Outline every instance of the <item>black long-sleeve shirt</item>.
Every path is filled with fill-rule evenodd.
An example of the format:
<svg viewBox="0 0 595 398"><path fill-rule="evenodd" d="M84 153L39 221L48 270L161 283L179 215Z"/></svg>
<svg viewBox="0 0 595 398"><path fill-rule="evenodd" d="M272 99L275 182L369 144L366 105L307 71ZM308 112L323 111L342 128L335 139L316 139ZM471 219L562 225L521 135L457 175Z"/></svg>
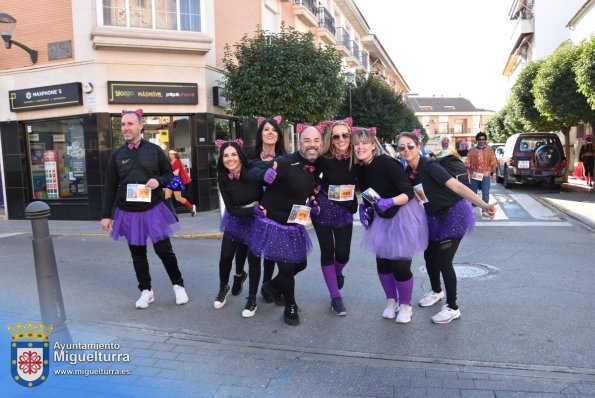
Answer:
<svg viewBox="0 0 595 398"><path fill-rule="evenodd" d="M273 166L273 162L277 161L277 175L272 184L267 186L260 203L267 211L267 217L278 223L286 225L293 205L305 205L308 198L312 193L315 185L315 180L314 173L305 169L304 166L315 166L315 164L308 161L301 156L299 152L295 152L290 154L277 157L273 161L261 162L250 170L248 175L251 180L262 184L265 172L269 168Z"/></svg>
<svg viewBox="0 0 595 398"><path fill-rule="evenodd" d="M322 189L324 192L328 193L329 185L356 185L357 179L357 170L359 166L356 164L352 164L350 169L351 159L338 160L336 157L330 157L322 156L317 159L316 164L317 169L315 174L318 176L319 172L323 174L319 181ZM334 201L333 203L349 209L353 212L355 212L357 207L357 200L350 201Z"/></svg>
<svg viewBox="0 0 595 398"><path fill-rule="evenodd" d="M357 175L360 188L362 192L371 187L383 198L388 198L397 196L403 193L411 200L414 196L413 187L405 173L404 169L401 163L394 159L386 155L381 155L374 158L369 165L359 166ZM395 205L384 213L378 215L383 218L391 218L399 211L400 205ZM370 206L369 202L363 201L368 206Z"/></svg>
<svg viewBox="0 0 595 398"><path fill-rule="evenodd" d="M149 210L163 200L163 188L174 178L170 162L165 153L159 146L142 139L139 147L134 150L129 149L126 143L113 152L108 162L104 188L102 218L110 218L115 200L119 209L132 212L137 212ZM159 181L159 188L151 189L151 202L126 202L127 184L146 184L151 177Z"/></svg>
<svg viewBox="0 0 595 398"><path fill-rule="evenodd" d="M227 210L231 215L240 217L245 216L249 216L253 214L253 207L243 207L261 199L263 191L261 185L258 183L249 181L245 176L242 176L240 180L229 180L219 184L219 189Z"/></svg>

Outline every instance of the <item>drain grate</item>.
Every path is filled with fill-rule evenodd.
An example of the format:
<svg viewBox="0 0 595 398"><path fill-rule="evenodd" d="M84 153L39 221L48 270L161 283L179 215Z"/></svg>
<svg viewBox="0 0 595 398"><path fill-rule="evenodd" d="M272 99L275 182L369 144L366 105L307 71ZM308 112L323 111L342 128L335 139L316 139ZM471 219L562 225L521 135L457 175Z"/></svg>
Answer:
<svg viewBox="0 0 595 398"><path fill-rule="evenodd" d="M473 278L488 277L493 275L498 272L497 268L487 264L479 263L453 263L458 279L469 278ZM427 273L425 264L418 269L422 272Z"/></svg>

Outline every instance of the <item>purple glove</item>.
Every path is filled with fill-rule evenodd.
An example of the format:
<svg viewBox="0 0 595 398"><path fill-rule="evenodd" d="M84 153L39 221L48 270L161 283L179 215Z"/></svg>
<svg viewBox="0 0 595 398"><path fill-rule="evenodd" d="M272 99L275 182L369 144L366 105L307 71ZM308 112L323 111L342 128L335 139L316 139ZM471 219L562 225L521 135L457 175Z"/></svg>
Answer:
<svg viewBox="0 0 595 398"><path fill-rule="evenodd" d="M391 207L395 206L394 202L392 198L379 198L374 205L376 209L379 213L383 213L390 209Z"/></svg>
<svg viewBox="0 0 595 398"><path fill-rule="evenodd" d="M367 209L365 205L361 204L359 206L359 212L360 222L363 227L367 230L370 226L373 220L373 210L368 208Z"/></svg>
<svg viewBox="0 0 595 398"><path fill-rule="evenodd" d="M257 217L264 218L266 217L266 215L263 208L260 206L258 205L253 208L253 212Z"/></svg>
<svg viewBox="0 0 595 398"><path fill-rule="evenodd" d="M269 185L272 184L275 179L277 175L276 168L277 170L277 163L275 160L273 163L273 167L266 170L265 174L264 175L264 182Z"/></svg>
<svg viewBox="0 0 595 398"><path fill-rule="evenodd" d="M312 206L311 209L310 214L314 216L318 216L319 215L321 210L319 206Z"/></svg>

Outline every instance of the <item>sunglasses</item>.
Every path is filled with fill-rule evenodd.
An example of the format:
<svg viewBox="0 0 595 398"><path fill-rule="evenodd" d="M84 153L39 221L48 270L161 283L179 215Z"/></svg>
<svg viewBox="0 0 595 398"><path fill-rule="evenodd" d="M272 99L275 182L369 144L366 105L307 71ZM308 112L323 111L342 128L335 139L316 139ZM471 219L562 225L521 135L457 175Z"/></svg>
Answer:
<svg viewBox="0 0 595 398"><path fill-rule="evenodd" d="M410 144L398 146L397 149L398 152L403 152L407 149L411 151L416 148L416 145L411 143Z"/></svg>
<svg viewBox="0 0 595 398"><path fill-rule="evenodd" d="M340 134L335 134L331 135L333 141L339 141L342 137L342 139L347 140L349 139L351 134L349 133L342 133Z"/></svg>
<svg viewBox="0 0 595 398"><path fill-rule="evenodd" d="M477 141L486 141L486 139L484 138L478 138Z"/></svg>

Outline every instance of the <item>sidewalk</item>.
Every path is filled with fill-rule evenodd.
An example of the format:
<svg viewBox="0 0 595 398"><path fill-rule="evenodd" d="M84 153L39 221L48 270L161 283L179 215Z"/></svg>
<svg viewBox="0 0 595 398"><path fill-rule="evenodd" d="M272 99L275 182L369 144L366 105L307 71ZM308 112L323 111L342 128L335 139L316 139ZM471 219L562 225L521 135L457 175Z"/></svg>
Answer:
<svg viewBox="0 0 595 398"><path fill-rule="evenodd" d="M579 222L586 227L595 232L595 195L593 187L588 187L585 182L569 176L569 182L562 184L562 191L550 193L543 193L536 196L555 208L564 213L571 218Z"/></svg>

